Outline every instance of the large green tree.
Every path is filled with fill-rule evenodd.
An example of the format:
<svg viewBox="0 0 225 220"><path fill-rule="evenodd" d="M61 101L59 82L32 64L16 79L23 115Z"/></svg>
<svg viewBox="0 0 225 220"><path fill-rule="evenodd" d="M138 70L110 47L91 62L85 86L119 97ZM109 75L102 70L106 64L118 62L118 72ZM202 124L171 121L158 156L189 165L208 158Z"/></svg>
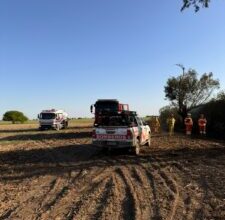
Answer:
<svg viewBox="0 0 225 220"><path fill-rule="evenodd" d="M209 6L210 0L183 0L183 5L181 9L182 12L184 9L191 7L189 6L193 6L196 12L199 11L200 7L208 8L207 7Z"/></svg>
<svg viewBox="0 0 225 220"><path fill-rule="evenodd" d="M177 108L180 115L184 118L186 115L188 111L199 105L206 103L210 99L212 94L214 90L219 88L219 81L214 79L213 78L213 73L205 73L199 78L196 76L198 75L196 71L192 69L190 69L186 72L185 72L183 67L183 74L182 74L177 77L172 77L168 79L165 88L164 86L165 96L167 100L171 101L172 106L176 107Z"/></svg>
<svg viewBox="0 0 225 220"><path fill-rule="evenodd" d="M17 122L23 123L29 119L21 112L17 111L7 111L3 116L3 121L11 121L13 124Z"/></svg>

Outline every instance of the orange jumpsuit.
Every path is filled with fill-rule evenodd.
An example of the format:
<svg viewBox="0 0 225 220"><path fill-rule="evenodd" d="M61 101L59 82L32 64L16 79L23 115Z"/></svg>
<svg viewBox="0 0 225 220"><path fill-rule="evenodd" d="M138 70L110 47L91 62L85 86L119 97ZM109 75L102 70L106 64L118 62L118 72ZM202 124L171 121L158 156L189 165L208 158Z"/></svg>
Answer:
<svg viewBox="0 0 225 220"><path fill-rule="evenodd" d="M186 128L186 135L191 135L192 131L193 123L193 121L191 117L186 117L184 121Z"/></svg>
<svg viewBox="0 0 225 220"><path fill-rule="evenodd" d="M199 130L200 134L206 134L206 128L207 120L204 118L199 118L198 122Z"/></svg>

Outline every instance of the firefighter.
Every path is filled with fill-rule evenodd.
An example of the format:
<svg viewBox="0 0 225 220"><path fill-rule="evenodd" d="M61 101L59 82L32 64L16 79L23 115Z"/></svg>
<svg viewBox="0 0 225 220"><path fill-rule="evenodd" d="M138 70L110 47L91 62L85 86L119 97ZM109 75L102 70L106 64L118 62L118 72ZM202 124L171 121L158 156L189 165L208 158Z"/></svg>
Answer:
<svg viewBox="0 0 225 220"><path fill-rule="evenodd" d="M172 136L174 133L174 128L176 120L175 119L173 114L170 114L169 118L167 120L168 129L169 133L169 136Z"/></svg>
<svg viewBox="0 0 225 220"><path fill-rule="evenodd" d="M158 133L159 133L160 129L160 124L159 119L156 115L155 120L155 132Z"/></svg>
<svg viewBox="0 0 225 220"><path fill-rule="evenodd" d="M206 129L207 121L204 115L205 114L201 114L199 120L198 118L198 123L200 135L206 135Z"/></svg>
<svg viewBox="0 0 225 220"><path fill-rule="evenodd" d="M192 131L193 123L193 119L192 121L191 115L192 114L188 113L186 118L185 118L184 122L186 129L186 135L191 135Z"/></svg>
<svg viewBox="0 0 225 220"><path fill-rule="evenodd" d="M152 130L152 132L157 133L161 132L160 131L160 122L158 117L156 116L152 116L148 122L148 123Z"/></svg>

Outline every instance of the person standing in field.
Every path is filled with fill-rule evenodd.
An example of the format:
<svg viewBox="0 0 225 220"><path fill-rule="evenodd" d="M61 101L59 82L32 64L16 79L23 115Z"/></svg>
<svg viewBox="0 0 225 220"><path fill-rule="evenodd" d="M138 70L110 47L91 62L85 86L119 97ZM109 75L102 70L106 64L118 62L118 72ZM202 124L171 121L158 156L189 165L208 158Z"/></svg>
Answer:
<svg viewBox="0 0 225 220"><path fill-rule="evenodd" d="M207 121L204 115L205 114L201 114L199 120L198 118L198 123L200 135L206 135L206 129Z"/></svg>
<svg viewBox="0 0 225 220"><path fill-rule="evenodd" d="M186 135L191 135L192 131L193 123L193 119L192 121L191 115L192 114L188 113L186 119L185 117L184 122L186 129Z"/></svg>
<svg viewBox="0 0 225 220"><path fill-rule="evenodd" d="M159 119L156 115L155 122L155 132L158 133L160 132L160 124Z"/></svg>
<svg viewBox="0 0 225 220"><path fill-rule="evenodd" d="M176 120L175 119L173 114L170 114L169 118L167 120L168 129L169 133L169 136L172 136L174 133L174 128Z"/></svg>

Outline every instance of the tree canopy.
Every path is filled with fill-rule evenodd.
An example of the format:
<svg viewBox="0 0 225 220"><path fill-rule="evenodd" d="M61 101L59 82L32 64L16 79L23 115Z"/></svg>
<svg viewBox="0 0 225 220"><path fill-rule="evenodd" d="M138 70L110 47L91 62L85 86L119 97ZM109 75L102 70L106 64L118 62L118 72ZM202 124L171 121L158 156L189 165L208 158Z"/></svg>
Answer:
<svg viewBox="0 0 225 220"><path fill-rule="evenodd" d="M23 123L29 119L21 112L17 111L7 111L3 116L3 121L11 121L13 124L17 122Z"/></svg>
<svg viewBox="0 0 225 220"><path fill-rule="evenodd" d="M195 10L195 12L199 11L200 7L208 8L207 7L209 6L210 0L183 0L183 5L181 9L182 12L184 9L191 7L189 6L193 6Z"/></svg>
<svg viewBox="0 0 225 220"><path fill-rule="evenodd" d="M197 75L198 75L196 71L192 69L190 69L185 74L185 72L177 77L172 77L168 79L165 88L164 86L165 97L170 101L171 101L172 106L177 107L180 115L183 117L185 117L188 111L199 105L206 103L210 99L212 94L214 90L219 88L219 81L214 79L213 78L213 73L205 73L198 79Z"/></svg>

